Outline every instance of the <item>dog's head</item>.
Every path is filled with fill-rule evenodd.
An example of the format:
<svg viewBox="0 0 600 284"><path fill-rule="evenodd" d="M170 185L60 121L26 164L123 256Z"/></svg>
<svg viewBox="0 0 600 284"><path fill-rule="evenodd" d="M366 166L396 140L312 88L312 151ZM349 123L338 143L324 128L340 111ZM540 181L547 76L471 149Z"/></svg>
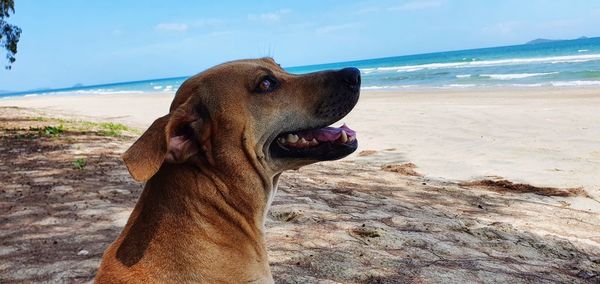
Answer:
<svg viewBox="0 0 600 284"><path fill-rule="evenodd" d="M266 171L271 175L319 161L339 159L348 155L357 149L356 133L344 125L338 128L328 126L346 116L358 102L360 85L360 72L355 68L348 68L337 71L326 71L301 75L289 74L270 58L234 61L216 66L186 80L178 90L170 108L170 113L156 120L123 156L131 175L137 180L143 181L152 177L164 163L184 163L189 161L205 163L215 166L222 164L231 165L250 162L255 170Z"/></svg>

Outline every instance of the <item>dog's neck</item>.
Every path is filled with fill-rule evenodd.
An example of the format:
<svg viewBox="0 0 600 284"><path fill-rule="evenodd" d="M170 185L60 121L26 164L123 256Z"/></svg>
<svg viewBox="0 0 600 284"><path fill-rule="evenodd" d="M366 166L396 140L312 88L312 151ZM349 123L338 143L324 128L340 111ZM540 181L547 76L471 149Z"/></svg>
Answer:
<svg viewBox="0 0 600 284"><path fill-rule="evenodd" d="M131 266L144 259L151 261L152 257L146 258L146 253L170 257L191 270L195 269L201 273L209 273L215 267L221 266L217 271L231 271L221 267L229 265L243 273L250 271L249 277L271 279L263 233L265 217L276 185L277 175L265 183L264 177L257 173L255 166L245 163L241 166L239 162L233 167L228 167L228 162L221 162L218 169L206 163L186 164L164 164L154 177L147 182L143 193L121 237L122 241L117 252L117 257L126 265ZM161 242L157 248L168 251L153 251L152 241ZM213 259L217 255L228 255L232 259Z"/></svg>

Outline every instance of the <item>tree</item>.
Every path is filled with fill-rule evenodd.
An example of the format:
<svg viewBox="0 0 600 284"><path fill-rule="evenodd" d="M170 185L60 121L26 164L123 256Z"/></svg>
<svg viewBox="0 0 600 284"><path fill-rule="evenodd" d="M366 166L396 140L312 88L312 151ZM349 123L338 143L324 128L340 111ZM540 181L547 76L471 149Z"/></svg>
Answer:
<svg viewBox="0 0 600 284"><path fill-rule="evenodd" d="M4 19L10 17L10 13L14 13L14 0L0 0L0 46L6 49L7 53L6 57L9 63L4 67L7 69L11 69L11 64L15 62L15 55L17 52L17 45L19 41L20 35L22 30L18 27L7 23Z"/></svg>

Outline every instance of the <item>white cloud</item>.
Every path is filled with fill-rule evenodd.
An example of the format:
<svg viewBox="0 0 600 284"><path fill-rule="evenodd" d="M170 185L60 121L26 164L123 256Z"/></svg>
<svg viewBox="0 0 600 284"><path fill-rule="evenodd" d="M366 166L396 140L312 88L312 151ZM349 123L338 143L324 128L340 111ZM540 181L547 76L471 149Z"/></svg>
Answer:
<svg viewBox="0 0 600 284"><path fill-rule="evenodd" d="M356 27L359 25L356 23L348 23L350 24L330 25L322 26L317 28L315 32L318 34L327 34L336 32L342 30L343 30L351 28Z"/></svg>
<svg viewBox="0 0 600 284"><path fill-rule="evenodd" d="M412 1L406 2L398 6L395 6L388 9L391 11L408 11L423 10L437 8L443 5L443 1L439 0L423 0L421 1Z"/></svg>
<svg viewBox="0 0 600 284"><path fill-rule="evenodd" d="M182 32L186 31L189 27L187 24L183 23L161 23L156 25L155 29L159 31L169 31Z"/></svg>
<svg viewBox="0 0 600 284"><path fill-rule="evenodd" d="M256 15L257 14L249 14L248 17L249 20L257 21L276 22L281 20L283 16L288 14L291 13L291 9L281 9L279 10L265 13Z"/></svg>

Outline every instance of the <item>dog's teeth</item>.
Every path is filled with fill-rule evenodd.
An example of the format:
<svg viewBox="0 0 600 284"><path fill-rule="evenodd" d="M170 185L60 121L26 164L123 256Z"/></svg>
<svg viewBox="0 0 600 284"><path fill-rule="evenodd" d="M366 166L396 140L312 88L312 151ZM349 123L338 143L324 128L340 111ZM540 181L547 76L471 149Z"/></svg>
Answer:
<svg viewBox="0 0 600 284"><path fill-rule="evenodd" d="M341 134L340 140L342 143L346 143L348 140L348 138L347 133L343 130L342 129Z"/></svg>
<svg viewBox="0 0 600 284"><path fill-rule="evenodd" d="M356 140L356 137L352 136L351 135L348 139L348 141L352 142L352 141Z"/></svg>
<svg viewBox="0 0 600 284"><path fill-rule="evenodd" d="M285 144L286 140L285 138L281 137L279 139L278 137L278 142L282 144Z"/></svg>
<svg viewBox="0 0 600 284"><path fill-rule="evenodd" d="M287 138L287 142L294 143L296 143L298 140L298 136L293 134L288 134L286 138Z"/></svg>
<svg viewBox="0 0 600 284"><path fill-rule="evenodd" d="M298 142L300 145L306 145L308 144L308 140L307 142L303 136Z"/></svg>
<svg viewBox="0 0 600 284"><path fill-rule="evenodd" d="M309 145L311 146L315 146L319 144L318 140L314 138L310 141L309 140Z"/></svg>

